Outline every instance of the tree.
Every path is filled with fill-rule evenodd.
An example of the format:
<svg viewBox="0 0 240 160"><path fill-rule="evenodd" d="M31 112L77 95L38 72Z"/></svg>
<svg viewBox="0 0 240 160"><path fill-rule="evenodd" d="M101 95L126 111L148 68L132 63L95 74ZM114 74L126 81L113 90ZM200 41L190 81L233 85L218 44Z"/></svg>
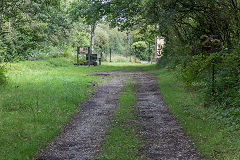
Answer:
<svg viewBox="0 0 240 160"><path fill-rule="evenodd" d="M134 42L131 46L131 49L135 52L136 56L137 57L141 60L147 60L147 52L146 54L147 44L143 41L136 41L138 42Z"/></svg>
<svg viewBox="0 0 240 160"><path fill-rule="evenodd" d="M96 29L96 35L95 39L97 48L98 48L102 51L107 49L108 46L107 46L109 43L109 36L107 32L101 28L100 27Z"/></svg>
<svg viewBox="0 0 240 160"><path fill-rule="evenodd" d="M9 61L15 59L25 59L29 55L31 50L38 49L40 48L41 44L45 39L44 31L47 27L47 18L48 12L59 8L60 4L60 0L55 0L51 1L47 0L34 1L26 0L7 0L1 2L0 5L1 10L0 11L0 17L1 21L0 26L0 38L2 41L0 48L2 49L0 56L4 56L6 61L7 60Z"/></svg>
<svg viewBox="0 0 240 160"><path fill-rule="evenodd" d="M71 14L74 19L78 21L79 17L83 18L85 23L91 26L91 53L94 54L94 39L96 26L99 20L101 20L105 14L105 4L103 1L99 0L81 0L80 2L76 1L72 3L72 7Z"/></svg>
<svg viewBox="0 0 240 160"><path fill-rule="evenodd" d="M178 67L180 74L188 84L198 84L200 88L204 88L207 99L217 102L223 105L225 104L225 108L239 106L239 102L236 97L240 88L239 81L236 77L239 77L239 57L240 14L240 0L200 0L183 0L179 1L175 0L167 0L163 1L155 0L147 0L143 1L135 0L126 1L112 0L108 2L109 10L106 19L114 25L118 25L123 29L133 30L138 29L140 33L150 33L150 37L156 35L162 35L166 41L163 55L158 64L165 64L172 68ZM221 41L222 52L218 53L213 53L204 51L200 37L214 37ZM212 78L207 74L212 71L212 66L213 64L217 65L218 71L217 69L214 90L211 80ZM213 42L217 40L210 39L209 45L214 46ZM139 34L137 34L138 38L145 38Z"/></svg>

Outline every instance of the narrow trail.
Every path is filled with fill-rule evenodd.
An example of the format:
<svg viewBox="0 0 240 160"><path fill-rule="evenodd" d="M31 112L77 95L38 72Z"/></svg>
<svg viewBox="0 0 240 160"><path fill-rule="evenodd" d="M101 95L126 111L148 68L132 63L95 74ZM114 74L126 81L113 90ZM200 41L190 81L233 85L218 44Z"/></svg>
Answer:
<svg viewBox="0 0 240 160"><path fill-rule="evenodd" d="M165 104L159 91L155 76L152 74L141 73L141 74L134 77L137 81L135 85L137 102L136 103L139 122L142 125L139 133L141 137L146 143L144 147L140 152L142 159L153 160L197 160L201 159L197 153L193 144L193 143L184 132L182 128L178 122L175 116L171 113L166 104Z"/></svg>
<svg viewBox="0 0 240 160"><path fill-rule="evenodd" d="M113 78L109 81L99 85L95 91L93 96L81 105L81 109L74 115L68 125L64 128L59 136L52 140L47 147L39 152L40 156L38 160L88 160L96 159L96 157L101 148L100 148L105 136L105 132L111 124L111 118L118 104L118 97L122 88L129 80L133 80L135 84L137 101L136 104L138 121L142 125L138 128L140 137L144 140L145 143L143 148L138 152L142 159L161 160L176 160L181 159L192 160L190 159L196 160L200 159L191 140L186 135L174 116L171 113L163 101L157 86L155 75L148 73L144 73L143 71L123 70L122 71L100 72L96 74L109 75Z"/></svg>

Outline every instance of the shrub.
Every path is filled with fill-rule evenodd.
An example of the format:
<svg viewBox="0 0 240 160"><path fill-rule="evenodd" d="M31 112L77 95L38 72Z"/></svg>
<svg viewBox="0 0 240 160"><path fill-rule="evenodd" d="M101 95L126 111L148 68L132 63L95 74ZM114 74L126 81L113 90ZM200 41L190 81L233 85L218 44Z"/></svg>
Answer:
<svg viewBox="0 0 240 160"><path fill-rule="evenodd" d="M139 42L134 42L131 47L132 51L135 52L135 47L136 49L136 56L141 60L147 60L148 58L147 51L146 53L147 45L144 41L137 41Z"/></svg>

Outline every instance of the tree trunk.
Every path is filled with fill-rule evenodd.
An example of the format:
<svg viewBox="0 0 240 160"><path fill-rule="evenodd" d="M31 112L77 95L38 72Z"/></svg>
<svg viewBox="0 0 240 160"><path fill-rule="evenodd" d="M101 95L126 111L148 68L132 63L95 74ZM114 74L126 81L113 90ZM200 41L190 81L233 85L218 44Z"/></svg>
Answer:
<svg viewBox="0 0 240 160"><path fill-rule="evenodd" d="M95 35L96 23L92 25L91 26L91 54L94 54L94 37Z"/></svg>

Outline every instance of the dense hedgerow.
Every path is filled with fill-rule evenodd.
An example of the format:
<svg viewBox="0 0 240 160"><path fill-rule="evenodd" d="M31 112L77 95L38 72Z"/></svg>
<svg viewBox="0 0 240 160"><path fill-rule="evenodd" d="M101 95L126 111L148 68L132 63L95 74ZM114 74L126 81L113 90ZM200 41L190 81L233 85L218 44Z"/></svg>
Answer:
<svg viewBox="0 0 240 160"><path fill-rule="evenodd" d="M199 91L204 97L204 102L205 106L215 108L219 115L228 119L230 123L240 122L240 83L240 48L237 44L231 52L222 50L221 52L211 53L202 53L195 55L190 58L187 56L180 56L184 54L189 51L183 48L182 49L176 48L165 48L165 55L159 60L158 65L160 67L167 67L176 70L179 78L183 81L189 86ZM213 66L214 68L214 79L213 76ZM178 53L178 56L175 54Z"/></svg>

